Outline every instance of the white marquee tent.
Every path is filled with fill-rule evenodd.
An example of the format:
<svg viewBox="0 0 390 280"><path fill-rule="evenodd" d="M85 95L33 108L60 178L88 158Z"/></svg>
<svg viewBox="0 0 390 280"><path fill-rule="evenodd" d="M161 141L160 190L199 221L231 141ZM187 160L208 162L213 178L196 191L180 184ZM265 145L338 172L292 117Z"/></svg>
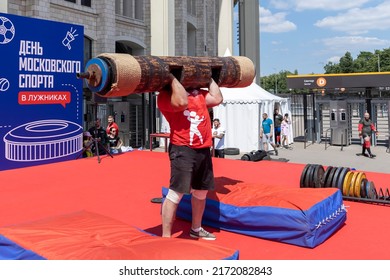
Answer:
<svg viewBox="0 0 390 280"><path fill-rule="evenodd" d="M289 99L279 97L268 92L255 83L253 83L249 86L244 88L221 88L224 100L220 105L213 108L213 112L214 118L219 118L222 126L226 129L225 138L225 148L239 148L241 153L246 153L255 150L263 149L259 137L263 112L267 113L270 118L273 119L274 108L279 108L279 113L283 115L287 112L291 118ZM290 130L289 144L292 142L292 127Z"/></svg>

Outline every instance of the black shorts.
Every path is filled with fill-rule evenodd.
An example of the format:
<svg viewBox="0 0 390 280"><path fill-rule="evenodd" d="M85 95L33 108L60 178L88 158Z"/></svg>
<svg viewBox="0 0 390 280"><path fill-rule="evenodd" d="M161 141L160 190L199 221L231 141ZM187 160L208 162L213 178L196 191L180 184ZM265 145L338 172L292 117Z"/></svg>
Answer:
<svg viewBox="0 0 390 280"><path fill-rule="evenodd" d="M179 146L171 144L169 146L169 155L171 166L170 188L180 193L190 194L191 189L204 190L214 190L214 178L211 153L209 148L195 149L185 146Z"/></svg>

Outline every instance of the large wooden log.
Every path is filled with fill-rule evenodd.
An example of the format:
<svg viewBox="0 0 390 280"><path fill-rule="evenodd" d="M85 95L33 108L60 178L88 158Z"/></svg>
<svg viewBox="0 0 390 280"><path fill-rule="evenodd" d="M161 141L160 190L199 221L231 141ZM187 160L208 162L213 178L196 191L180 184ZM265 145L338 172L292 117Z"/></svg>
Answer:
<svg viewBox="0 0 390 280"><path fill-rule="evenodd" d="M101 96L107 97L126 96L130 94L158 91L165 87L170 83L169 74L171 73L182 83L185 88L198 88L207 87L212 77L220 87L244 87L248 86L252 83L255 76L255 72L254 65L250 59L242 56L218 57L163 56L132 56L127 54L107 53L103 53L88 62L86 66L86 73L79 73L79 77L87 79L87 86L94 92Z"/></svg>

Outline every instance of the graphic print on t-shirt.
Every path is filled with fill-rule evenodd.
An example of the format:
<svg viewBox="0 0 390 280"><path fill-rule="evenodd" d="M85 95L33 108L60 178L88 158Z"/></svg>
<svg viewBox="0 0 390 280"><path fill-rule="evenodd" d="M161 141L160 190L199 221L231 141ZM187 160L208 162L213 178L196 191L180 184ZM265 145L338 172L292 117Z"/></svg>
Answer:
<svg viewBox="0 0 390 280"><path fill-rule="evenodd" d="M194 135L197 135L199 138L202 145L203 143L203 138L198 128L198 125L204 120L204 116L201 117L195 113L197 112L193 111L186 110L182 113L187 117L187 119L190 123L190 146L192 146Z"/></svg>

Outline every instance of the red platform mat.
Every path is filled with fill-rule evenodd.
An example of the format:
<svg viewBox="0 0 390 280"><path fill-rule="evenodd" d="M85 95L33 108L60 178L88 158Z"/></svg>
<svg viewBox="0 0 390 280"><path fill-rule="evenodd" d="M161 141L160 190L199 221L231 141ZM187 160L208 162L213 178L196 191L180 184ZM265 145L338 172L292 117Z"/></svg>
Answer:
<svg viewBox="0 0 390 280"><path fill-rule="evenodd" d="M169 185L169 159L166 153L143 151L135 151L111 157L103 156L100 164L95 157L0 172L0 227L9 226L84 210L107 216L157 235L161 235L161 205L149 202L153 197L161 197L161 187ZM385 206L345 201L348 218L346 224L337 233L322 244L312 249L242 235L206 226L207 230L215 234L218 239L211 242L224 247L238 249L240 253L240 259L299 260L313 259L317 260L338 259L364 260L369 259L390 259L390 240L388 236L390 229L390 206ZM305 165L287 162L265 161L253 162L213 158L216 183L224 187L241 183L255 184L259 182L269 185L276 184L291 188L299 188L300 177ZM178 219L175 223L173 230L175 238L190 239L188 233L190 226L189 222ZM367 178L375 182L376 187L390 187L390 174L366 172Z"/></svg>
<svg viewBox="0 0 390 280"><path fill-rule="evenodd" d="M8 227L0 228L0 234L25 249L33 252L46 259L53 260L181 260L207 260L238 259L238 251L212 244L177 238L164 238L157 236L153 236L114 219L93 213L82 211L76 213L48 218L43 220ZM0 260L2 250L0 245Z"/></svg>

